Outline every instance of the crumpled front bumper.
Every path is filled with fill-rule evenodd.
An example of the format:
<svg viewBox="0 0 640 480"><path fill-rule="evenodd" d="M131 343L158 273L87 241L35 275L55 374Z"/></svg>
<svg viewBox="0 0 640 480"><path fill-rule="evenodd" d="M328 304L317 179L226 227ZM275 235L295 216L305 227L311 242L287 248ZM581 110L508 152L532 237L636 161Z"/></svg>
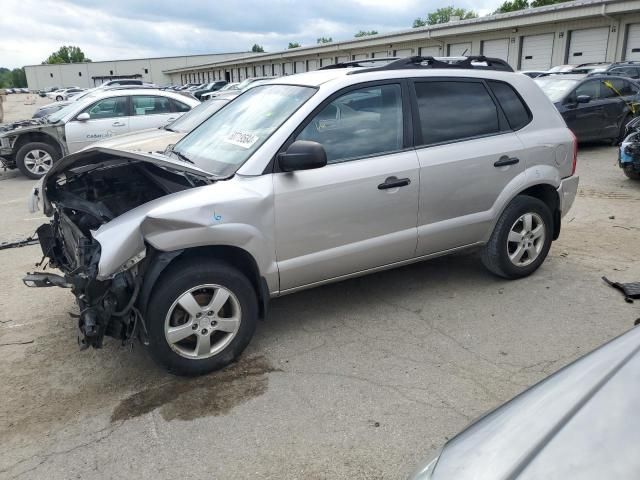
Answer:
<svg viewBox="0 0 640 480"><path fill-rule="evenodd" d="M561 215L565 216L572 206L575 200L577 193L579 181L579 176L574 175L569 177L562 179L560 185L557 189L560 201L560 207Z"/></svg>

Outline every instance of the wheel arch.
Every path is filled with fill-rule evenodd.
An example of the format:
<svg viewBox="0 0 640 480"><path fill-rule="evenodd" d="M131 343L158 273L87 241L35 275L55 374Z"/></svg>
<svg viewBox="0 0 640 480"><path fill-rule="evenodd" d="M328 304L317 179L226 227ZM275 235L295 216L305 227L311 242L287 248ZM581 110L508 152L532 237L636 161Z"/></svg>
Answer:
<svg viewBox="0 0 640 480"><path fill-rule="evenodd" d="M555 240L559 237L561 225L560 199L557 189L552 185L545 183L541 183L528 187L520 192L515 196L527 195L538 199L544 202L550 210L553 220L553 234L552 239Z"/></svg>
<svg viewBox="0 0 640 480"><path fill-rule="evenodd" d="M138 301L138 306L144 315L147 309L149 301L159 278L166 273L169 267L174 267L181 262L201 258L220 260L231 265L246 274L254 289L258 299L259 309L259 317L262 319L266 318L270 297L267 282L260 274L257 262L250 253L240 247L224 245L210 245L190 248L168 252L162 252L148 245L149 252L147 256L149 260L145 268L143 283Z"/></svg>
<svg viewBox="0 0 640 480"><path fill-rule="evenodd" d="M60 142L54 137L46 133L42 132L28 132L19 136L16 140L14 144L14 151L17 155L18 150L28 143L36 142L40 142L48 144L55 148L60 155L60 157L64 156L64 149Z"/></svg>

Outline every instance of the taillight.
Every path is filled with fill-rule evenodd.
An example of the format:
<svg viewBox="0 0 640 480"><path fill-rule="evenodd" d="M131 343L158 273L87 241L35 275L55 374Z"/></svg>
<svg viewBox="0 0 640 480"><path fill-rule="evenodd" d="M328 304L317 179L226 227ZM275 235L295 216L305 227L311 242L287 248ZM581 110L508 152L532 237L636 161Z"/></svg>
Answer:
<svg viewBox="0 0 640 480"><path fill-rule="evenodd" d="M576 171L577 164L578 148L578 143L577 138L574 133L570 131L573 138L573 155L572 168L571 175L574 175Z"/></svg>

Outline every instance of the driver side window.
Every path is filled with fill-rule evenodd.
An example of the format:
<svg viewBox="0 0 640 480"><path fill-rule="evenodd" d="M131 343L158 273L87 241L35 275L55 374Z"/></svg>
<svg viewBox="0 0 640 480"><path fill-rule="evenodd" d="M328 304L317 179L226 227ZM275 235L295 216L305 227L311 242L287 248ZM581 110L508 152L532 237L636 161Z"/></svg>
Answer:
<svg viewBox="0 0 640 480"><path fill-rule="evenodd" d="M403 146L403 125L401 91L400 84L385 85L369 87L351 91L335 99L316 115L295 140L305 140L317 142L324 146L327 156L327 163L334 163L401 150Z"/></svg>
<svg viewBox="0 0 640 480"><path fill-rule="evenodd" d="M579 96L583 96L585 95L591 97L592 101L599 98L599 80L592 80L583 83L576 88L573 95L574 99Z"/></svg>
<svg viewBox="0 0 640 480"><path fill-rule="evenodd" d="M128 116L128 104L127 97L114 97L100 100L89 107L80 113L88 113L91 119L101 119Z"/></svg>

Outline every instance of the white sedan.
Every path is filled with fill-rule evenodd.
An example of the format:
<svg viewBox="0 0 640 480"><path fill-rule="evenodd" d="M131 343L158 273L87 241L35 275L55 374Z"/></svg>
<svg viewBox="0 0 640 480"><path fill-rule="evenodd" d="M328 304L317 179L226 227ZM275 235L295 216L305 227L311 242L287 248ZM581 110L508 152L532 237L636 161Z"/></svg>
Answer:
<svg viewBox="0 0 640 480"><path fill-rule="evenodd" d="M5 130L0 132L0 155L6 159L5 165L19 168L24 175L35 179L42 177L51 167L55 161L68 154L76 152L95 142L131 132L164 126L201 103L193 97L177 93L152 89L133 89L107 90L73 102L43 119L18 122L5 126Z"/></svg>

